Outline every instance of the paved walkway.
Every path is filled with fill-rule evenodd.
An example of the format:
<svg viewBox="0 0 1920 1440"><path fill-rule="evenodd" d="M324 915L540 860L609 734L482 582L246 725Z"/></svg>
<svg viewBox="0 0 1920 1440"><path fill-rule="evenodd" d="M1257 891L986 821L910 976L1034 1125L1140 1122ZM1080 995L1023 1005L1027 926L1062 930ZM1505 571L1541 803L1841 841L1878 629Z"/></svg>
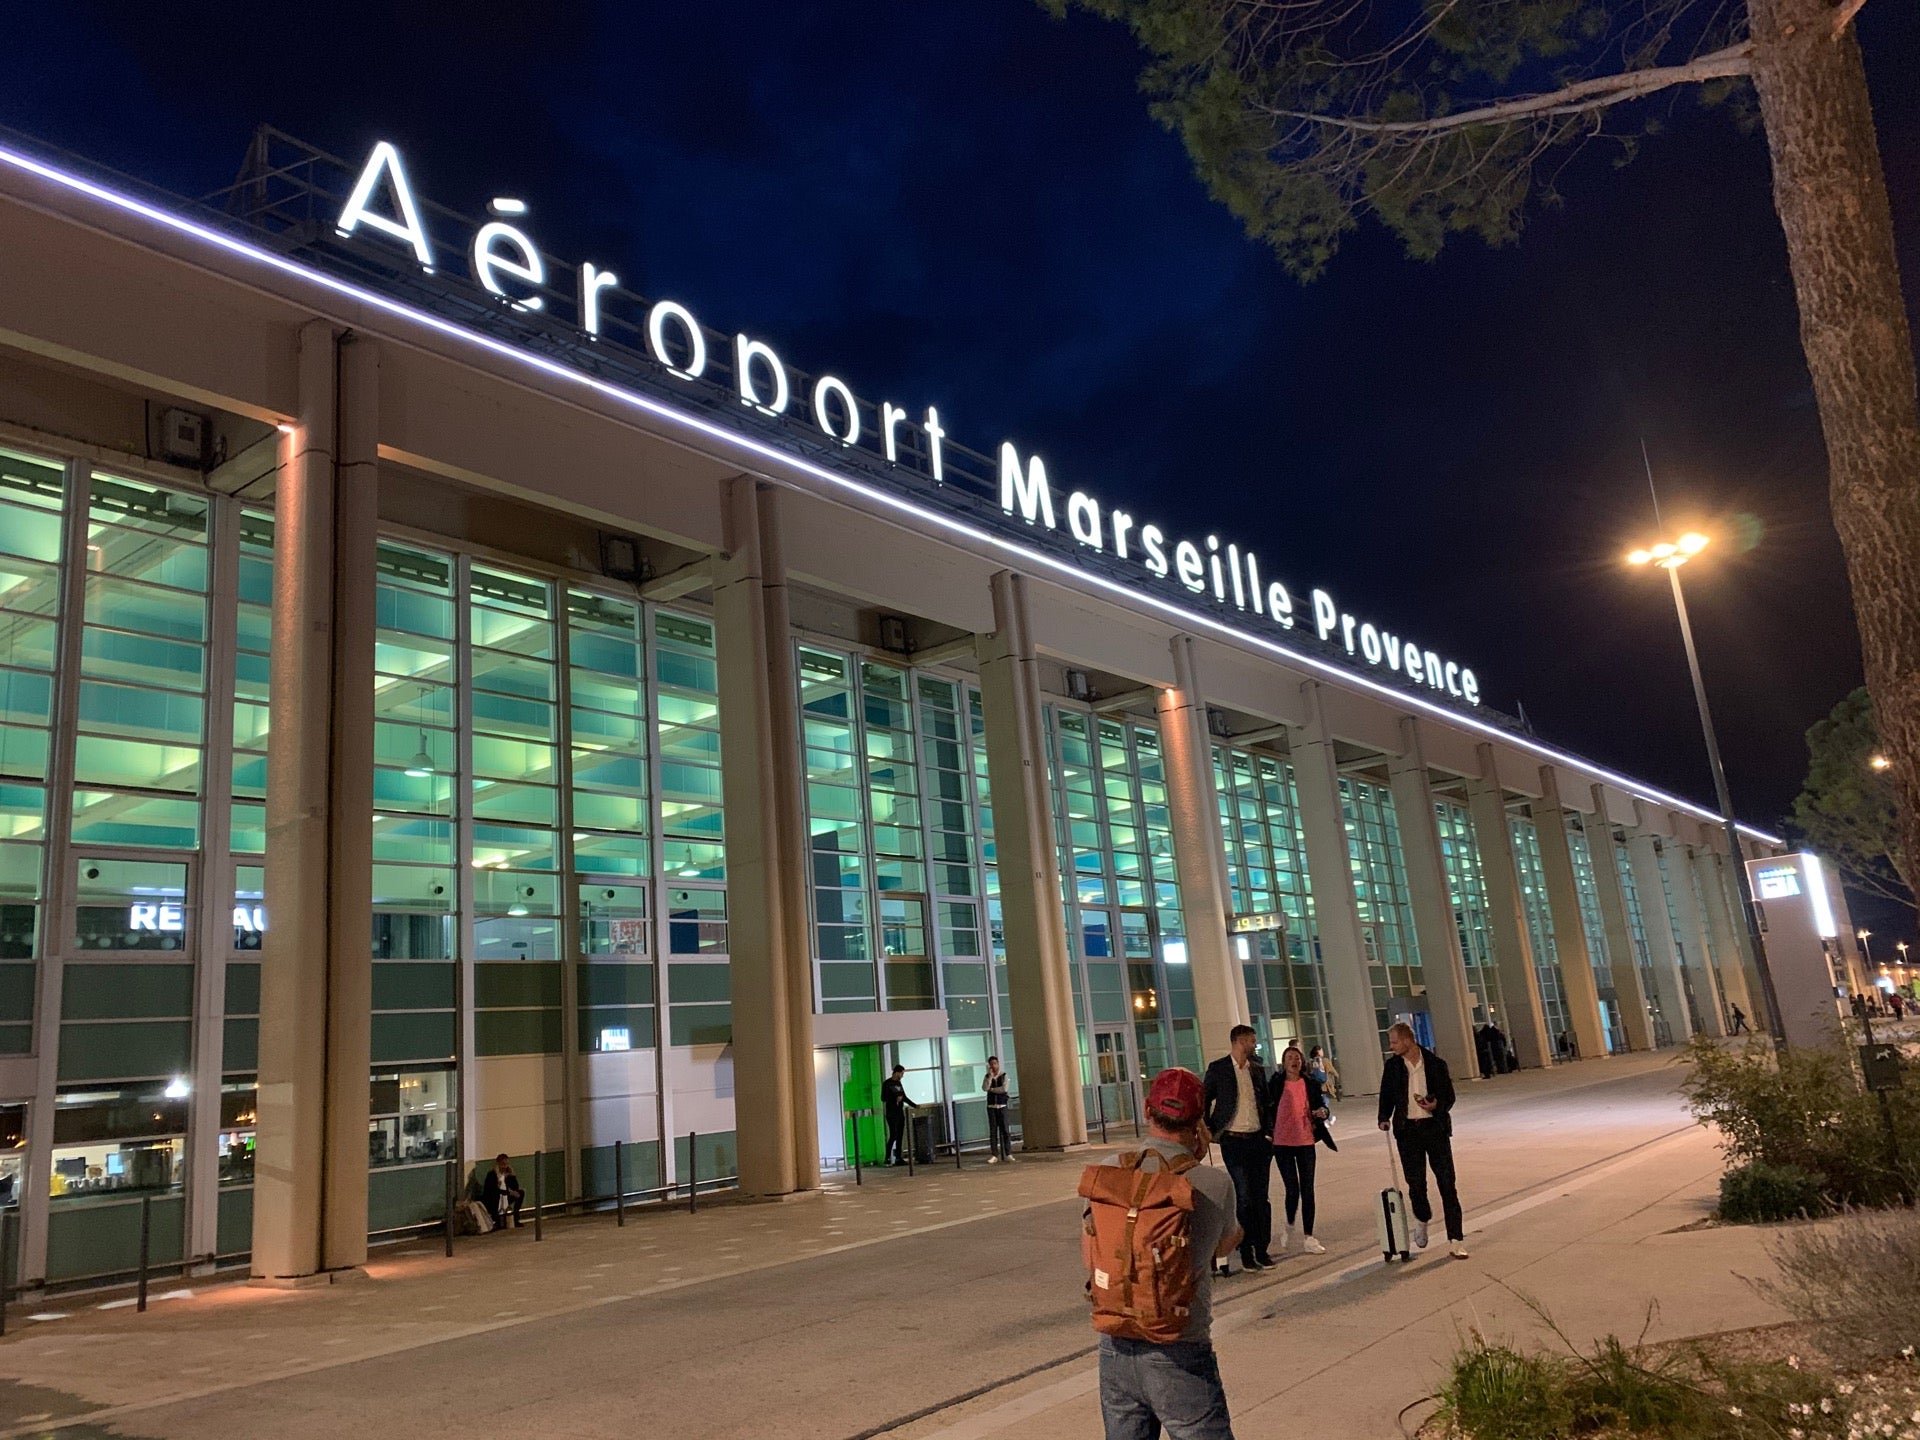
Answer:
<svg viewBox="0 0 1920 1440"><path fill-rule="evenodd" d="M451 1262L433 1245L380 1253L363 1281L291 1293L234 1285L198 1286L139 1315L76 1298L47 1305L0 1342L0 1435L204 1440L399 1435L425 1440L495 1428L536 1436L729 1436L1098 1436L1074 1233L1079 1157L888 1172L786 1204L637 1212L618 1230L609 1216L552 1224L536 1246L529 1230L464 1240ZM1400 1408L1431 1391L1460 1330L1518 1333L1535 1323L1507 1286L1538 1296L1577 1337L1612 1329L1636 1334L1656 1297L1655 1336L1686 1334L1777 1319L1737 1275L1765 1267L1759 1231L1679 1229L1707 1212L1720 1167L1709 1137L1688 1125L1665 1057L1623 1057L1469 1087L1460 1106L1458 1144L1473 1260L1432 1256L1385 1271L1373 1250L1371 1204L1385 1173L1384 1140L1372 1129L1370 1101L1343 1106L1342 1152L1321 1162L1322 1236L1331 1254L1221 1284L1220 1347L1240 1435L1392 1436Z"/></svg>

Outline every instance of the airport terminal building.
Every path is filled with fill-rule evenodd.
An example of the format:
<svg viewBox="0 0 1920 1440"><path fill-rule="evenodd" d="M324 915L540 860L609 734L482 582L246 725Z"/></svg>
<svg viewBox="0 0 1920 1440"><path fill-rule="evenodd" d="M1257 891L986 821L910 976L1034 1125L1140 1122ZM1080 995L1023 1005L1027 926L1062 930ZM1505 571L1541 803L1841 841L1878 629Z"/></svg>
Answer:
<svg viewBox="0 0 1920 1440"><path fill-rule="evenodd" d="M439 1217L447 1175L507 1150L550 1200L609 1197L618 1142L628 1191L662 1193L696 1177L769 1197L809 1188L879 1143L862 1111L896 1060L942 1139L983 1140L986 1057L1011 1068L1024 1144L1063 1147L1135 1109L1142 1077L1222 1052L1231 1025L1329 1048L1354 1090L1371 1088L1387 1023L1405 1017L1459 1070L1476 1073L1476 1029L1495 1019L1525 1067L1675 1044L1761 1006L1718 815L1544 743L1483 704L1475 670L1325 588L1337 580L1165 517L1118 511L1021 444L969 446L923 397L868 396L688 309L541 250L537 206L504 194L475 216L439 208L393 146L340 160L263 132L231 190L182 200L20 139L0 139L0 1097L19 1278L59 1285L129 1271L147 1198L156 1264L238 1263L283 1278L361 1263L369 1241Z"/></svg>

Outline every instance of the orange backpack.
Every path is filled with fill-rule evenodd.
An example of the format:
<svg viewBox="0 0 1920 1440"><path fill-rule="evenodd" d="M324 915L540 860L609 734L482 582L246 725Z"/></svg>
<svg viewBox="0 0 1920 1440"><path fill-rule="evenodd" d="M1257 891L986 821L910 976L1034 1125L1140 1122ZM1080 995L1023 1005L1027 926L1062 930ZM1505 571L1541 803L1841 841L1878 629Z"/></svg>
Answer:
<svg viewBox="0 0 1920 1440"><path fill-rule="evenodd" d="M1118 1155L1117 1163L1086 1166L1077 1192L1088 1201L1086 1233L1090 1239L1092 1259L1089 1292L1093 1302L1093 1327L1102 1334L1160 1344L1177 1343L1186 1325L1197 1292L1199 1261L1192 1255L1190 1239L1195 1193L1184 1173L1197 1163L1190 1155L1170 1158L1156 1148ZM1151 1154L1160 1164L1148 1169L1142 1163Z"/></svg>

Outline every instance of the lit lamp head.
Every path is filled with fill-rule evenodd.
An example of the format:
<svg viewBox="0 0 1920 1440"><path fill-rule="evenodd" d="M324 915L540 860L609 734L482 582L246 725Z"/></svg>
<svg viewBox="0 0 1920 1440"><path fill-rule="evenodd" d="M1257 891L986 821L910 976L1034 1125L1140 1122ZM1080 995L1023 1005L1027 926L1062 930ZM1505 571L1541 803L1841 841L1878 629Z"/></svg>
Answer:
<svg viewBox="0 0 1920 1440"><path fill-rule="evenodd" d="M1633 549L1626 556L1628 563L1638 566L1652 565L1658 568L1675 570L1703 551L1710 543L1708 537L1698 532L1688 531L1672 541L1661 541L1649 547Z"/></svg>
<svg viewBox="0 0 1920 1440"><path fill-rule="evenodd" d="M1885 771L1891 767L1891 762L1884 754L1875 754L1870 757L1869 764L1874 771Z"/></svg>

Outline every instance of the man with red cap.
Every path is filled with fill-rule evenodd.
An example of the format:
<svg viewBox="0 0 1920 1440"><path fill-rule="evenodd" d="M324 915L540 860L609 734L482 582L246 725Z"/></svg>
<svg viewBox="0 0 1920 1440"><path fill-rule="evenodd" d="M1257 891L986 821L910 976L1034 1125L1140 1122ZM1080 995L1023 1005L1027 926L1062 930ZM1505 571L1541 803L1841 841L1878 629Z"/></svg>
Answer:
<svg viewBox="0 0 1920 1440"><path fill-rule="evenodd" d="M1224 1170L1200 1164L1184 1172L1195 1199L1188 1232L1197 1291L1178 1341L1162 1344L1102 1334L1100 1345L1100 1393L1106 1440L1157 1440L1163 1430L1175 1440L1233 1440L1230 1419L1211 1338L1212 1260L1231 1254L1241 1241L1233 1184ZM1212 1143L1204 1119L1205 1101L1201 1081L1191 1070L1175 1067L1160 1072L1149 1089L1146 1105L1149 1134L1142 1143L1170 1158L1186 1155L1204 1162ZM1085 1244L1082 1255L1091 1270L1093 1260L1091 1244Z"/></svg>

